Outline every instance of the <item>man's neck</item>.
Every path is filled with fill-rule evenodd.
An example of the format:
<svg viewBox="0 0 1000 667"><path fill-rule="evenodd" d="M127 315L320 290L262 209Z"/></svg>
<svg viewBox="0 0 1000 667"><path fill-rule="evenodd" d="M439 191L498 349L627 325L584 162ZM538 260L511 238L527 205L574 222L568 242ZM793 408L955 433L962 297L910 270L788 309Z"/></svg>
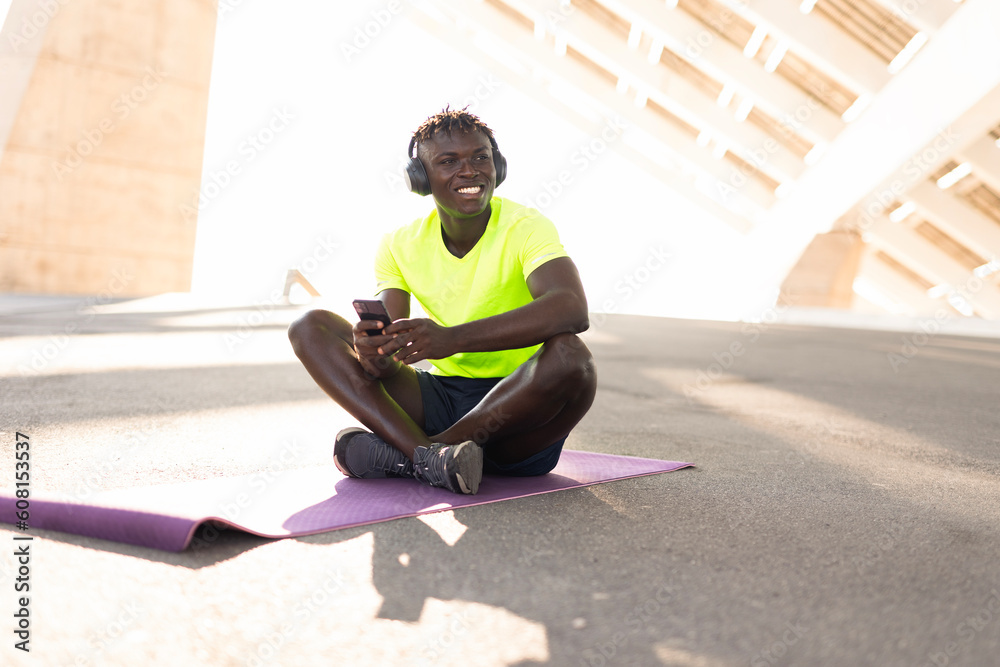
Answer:
<svg viewBox="0 0 1000 667"><path fill-rule="evenodd" d="M450 253L459 258L463 257L473 249L485 232L492 213L490 205L482 213L470 218L455 218L442 211L438 210L443 240Z"/></svg>

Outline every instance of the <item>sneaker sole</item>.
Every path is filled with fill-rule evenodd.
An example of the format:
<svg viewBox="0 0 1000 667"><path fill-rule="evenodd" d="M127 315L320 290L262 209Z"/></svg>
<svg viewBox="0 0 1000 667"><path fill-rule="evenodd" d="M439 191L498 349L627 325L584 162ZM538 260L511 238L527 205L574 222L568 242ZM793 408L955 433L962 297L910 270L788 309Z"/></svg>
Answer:
<svg viewBox="0 0 1000 667"><path fill-rule="evenodd" d="M483 466L483 449L470 440L455 446L452 462L456 468L455 476L460 488L460 492L464 494L473 495L477 493L481 482Z"/></svg>
<svg viewBox="0 0 1000 667"><path fill-rule="evenodd" d="M358 433L366 433L364 429L356 427L350 427L341 430L336 436L333 457L335 465L342 474L349 477L357 477L349 472L345 463L339 457L342 453L342 441L346 439L345 436Z"/></svg>

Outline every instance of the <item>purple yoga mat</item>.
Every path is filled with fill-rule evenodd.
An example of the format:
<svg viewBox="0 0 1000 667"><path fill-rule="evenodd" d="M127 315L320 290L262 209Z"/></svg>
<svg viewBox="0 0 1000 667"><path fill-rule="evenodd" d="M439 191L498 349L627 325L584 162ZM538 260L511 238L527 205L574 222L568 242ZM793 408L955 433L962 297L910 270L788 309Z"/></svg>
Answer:
<svg viewBox="0 0 1000 667"><path fill-rule="evenodd" d="M485 477L476 496L465 496L425 486L410 479L361 480L344 477L333 465L155 486L97 492L83 502L68 496L32 496L28 526L71 533L170 551L182 551L190 544L198 525L212 520L259 536L277 538L301 536L394 519L545 493L645 475L668 472L693 465L688 463L565 450L553 472L539 477ZM0 522L15 523L15 497L0 493Z"/></svg>

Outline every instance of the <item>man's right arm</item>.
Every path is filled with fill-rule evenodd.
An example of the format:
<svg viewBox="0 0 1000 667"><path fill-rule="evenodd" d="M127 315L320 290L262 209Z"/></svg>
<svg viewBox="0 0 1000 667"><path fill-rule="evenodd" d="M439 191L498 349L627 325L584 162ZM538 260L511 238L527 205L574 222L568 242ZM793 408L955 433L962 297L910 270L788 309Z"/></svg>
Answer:
<svg viewBox="0 0 1000 667"><path fill-rule="evenodd" d="M408 318L410 314L410 294L402 289L394 288L388 288L378 294L378 298L384 303L392 321L399 319Z"/></svg>

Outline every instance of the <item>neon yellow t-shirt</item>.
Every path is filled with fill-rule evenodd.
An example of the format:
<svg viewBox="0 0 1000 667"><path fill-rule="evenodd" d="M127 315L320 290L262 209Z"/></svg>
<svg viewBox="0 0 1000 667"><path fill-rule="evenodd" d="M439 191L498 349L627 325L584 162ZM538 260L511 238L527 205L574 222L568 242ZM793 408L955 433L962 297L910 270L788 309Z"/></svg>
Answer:
<svg viewBox="0 0 1000 667"><path fill-rule="evenodd" d="M567 256L552 222L535 210L499 197L491 199L491 215L484 233L472 250L461 258L453 256L445 246L437 210L384 236L376 255L375 270L377 283L376 294L386 289L397 288L410 293L433 321L444 326L453 326L507 312L533 301L526 283L528 275L547 261ZM430 360L436 375L470 377L506 377L529 358L541 345L532 347L490 352L460 353L446 359Z"/></svg>

